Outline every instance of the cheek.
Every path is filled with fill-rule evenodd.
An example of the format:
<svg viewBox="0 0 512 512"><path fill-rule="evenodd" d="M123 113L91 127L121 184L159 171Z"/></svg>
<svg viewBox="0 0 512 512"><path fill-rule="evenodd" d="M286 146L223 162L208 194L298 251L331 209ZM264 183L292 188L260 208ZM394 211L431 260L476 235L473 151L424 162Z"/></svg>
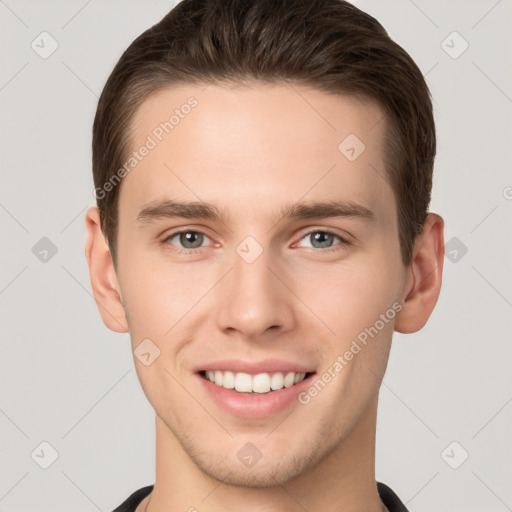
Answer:
<svg viewBox="0 0 512 512"><path fill-rule="evenodd" d="M135 342L139 337L160 338L171 328L178 318L185 314L193 294L193 281L190 281L190 277L177 266L164 266L159 262L140 259L134 253L123 259L123 265L120 269L124 302L130 318L130 330Z"/></svg>
<svg viewBox="0 0 512 512"><path fill-rule="evenodd" d="M303 301L310 311L330 329L338 337L349 338L355 336L358 332L375 323L381 313L385 313L393 304L396 294L396 277L390 267L386 268L386 260L376 261L368 257L350 263L345 261L323 267L296 269L296 275L301 277L295 278L297 294Z"/></svg>

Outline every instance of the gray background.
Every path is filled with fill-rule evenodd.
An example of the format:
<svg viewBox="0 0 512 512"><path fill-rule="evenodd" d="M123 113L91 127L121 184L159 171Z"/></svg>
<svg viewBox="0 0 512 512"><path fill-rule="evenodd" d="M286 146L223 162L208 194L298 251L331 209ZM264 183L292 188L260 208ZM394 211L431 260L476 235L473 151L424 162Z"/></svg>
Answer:
<svg viewBox="0 0 512 512"><path fill-rule="evenodd" d="M154 415L137 381L128 336L106 330L92 298L84 252L84 211L94 203L90 161L91 128L98 96L120 53L137 35L160 19L174 4L169 1L44 1L0 0L1 73L0 78L0 138L2 185L0 192L0 220L2 232L0 287L1 329L0 386L0 511L110 511L136 489L154 482ZM427 326L415 335L396 335L382 388L377 437L377 479L391 485L411 511L512 511L512 466L511 277L512 179L511 170L512 112L512 2L508 0L449 1L369 0L355 3L381 21L392 37L412 55L426 76L434 98L439 144L431 209L445 217L447 246L443 287L438 305ZM59 44L55 52L45 60L31 48L32 41L48 50L52 44L45 31ZM59 456L46 470L40 466L51 462L52 448Z"/></svg>

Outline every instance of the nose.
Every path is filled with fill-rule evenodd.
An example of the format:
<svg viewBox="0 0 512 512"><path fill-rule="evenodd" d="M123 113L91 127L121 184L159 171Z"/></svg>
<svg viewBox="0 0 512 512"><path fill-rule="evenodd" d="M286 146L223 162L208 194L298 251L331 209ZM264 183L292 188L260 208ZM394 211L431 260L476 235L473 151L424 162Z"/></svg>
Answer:
<svg viewBox="0 0 512 512"><path fill-rule="evenodd" d="M273 261L269 250L263 250L262 254L254 261L250 263L236 253L233 259L233 266L218 292L218 327L224 332L231 335L236 332L240 336L254 341L268 332L283 333L294 328L296 320L293 307L293 294L288 287L289 278L282 269L282 262Z"/></svg>

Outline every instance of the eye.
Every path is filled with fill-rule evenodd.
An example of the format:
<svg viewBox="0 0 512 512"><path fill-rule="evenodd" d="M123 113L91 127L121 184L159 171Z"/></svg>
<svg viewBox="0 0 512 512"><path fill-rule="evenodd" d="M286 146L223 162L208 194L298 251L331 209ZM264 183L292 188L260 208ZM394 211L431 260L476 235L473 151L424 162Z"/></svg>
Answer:
<svg viewBox="0 0 512 512"><path fill-rule="evenodd" d="M178 245L178 248L186 251L189 250L199 249L199 248L203 247L203 242L207 239L209 239L203 232L188 229L186 230L178 231L170 234L161 242L165 244ZM172 241L176 238L176 242ZM181 246L177 244L181 244Z"/></svg>
<svg viewBox="0 0 512 512"><path fill-rule="evenodd" d="M315 249L330 249L334 246L332 244L335 239L339 239L340 243L334 245L349 245L349 242L339 235L327 231L319 230L315 230L317 231L312 231L306 234L301 240L311 240L310 245L306 245L306 247L311 247Z"/></svg>

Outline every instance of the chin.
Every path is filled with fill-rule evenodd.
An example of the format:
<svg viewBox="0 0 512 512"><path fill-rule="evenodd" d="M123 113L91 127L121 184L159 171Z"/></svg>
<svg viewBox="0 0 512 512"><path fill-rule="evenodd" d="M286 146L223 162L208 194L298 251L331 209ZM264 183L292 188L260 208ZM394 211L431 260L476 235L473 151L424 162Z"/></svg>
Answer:
<svg viewBox="0 0 512 512"><path fill-rule="evenodd" d="M185 450L197 468L214 480L237 487L252 488L267 488L284 485L312 470L326 457L331 453L337 441L326 442L328 438L327 432L318 432L317 440L307 439L293 439L289 436L284 436L288 439L288 443L281 443L283 435L275 435L275 440L269 440L273 435L254 438L254 443L250 442L251 436L236 436L225 445L214 445L210 439L200 446L187 436L182 445Z"/></svg>
<svg viewBox="0 0 512 512"><path fill-rule="evenodd" d="M274 460L260 460L252 467L245 467L237 460L230 463L221 465L202 461L195 461L197 466L206 474L213 479L235 487L252 488L256 489L261 488L267 488L284 485L293 480L302 474L313 461L301 458L299 461L294 457L278 460L277 456Z"/></svg>

